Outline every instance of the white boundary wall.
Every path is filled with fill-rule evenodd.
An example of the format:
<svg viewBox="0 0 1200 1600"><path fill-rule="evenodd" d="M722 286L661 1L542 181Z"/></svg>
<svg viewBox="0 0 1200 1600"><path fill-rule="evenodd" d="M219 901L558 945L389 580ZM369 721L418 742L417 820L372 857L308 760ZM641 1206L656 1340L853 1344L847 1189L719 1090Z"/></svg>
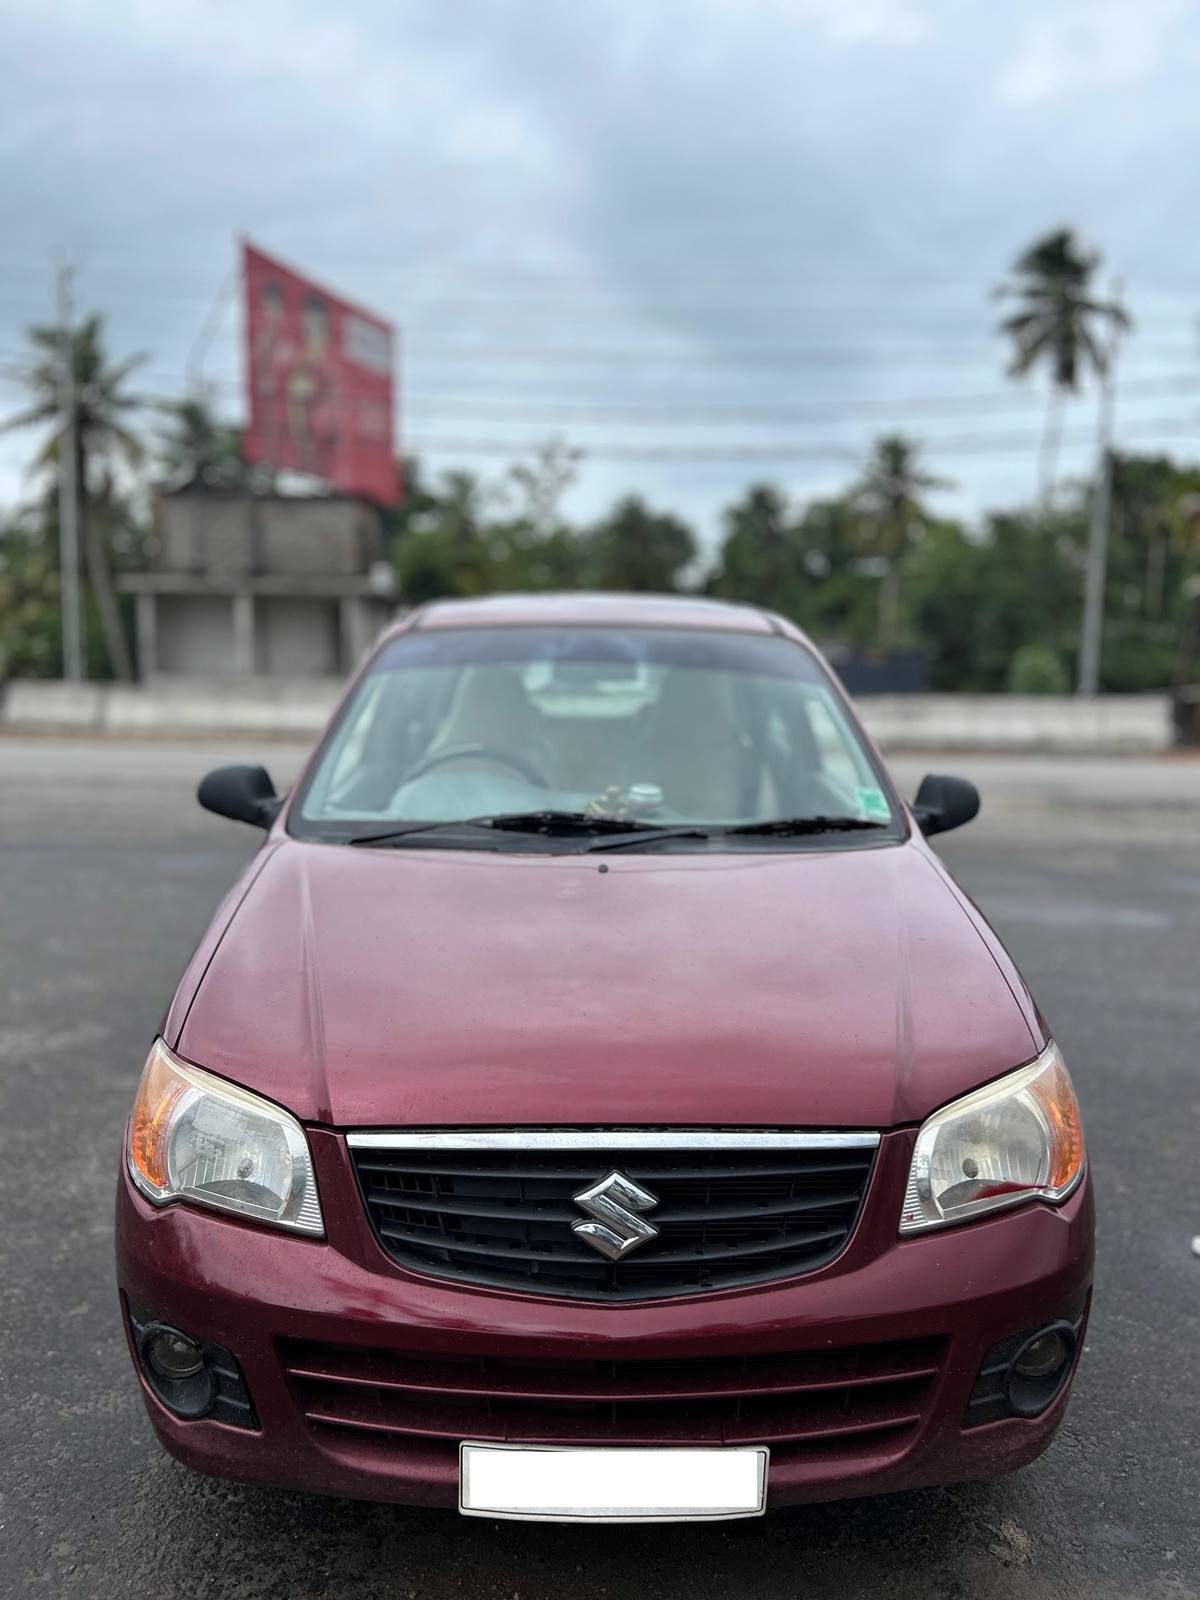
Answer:
<svg viewBox="0 0 1200 1600"><path fill-rule="evenodd" d="M90 735L248 735L310 738L320 731L341 690L335 680L285 681L243 679L214 682L177 680L136 687L38 681L10 682L0 701L0 730ZM857 704L869 730L884 750L1040 751L1066 753L1153 754L1167 751L1174 744L1170 703L1166 695L1103 696L1092 700L1053 696L916 695L863 697Z"/></svg>
<svg viewBox="0 0 1200 1600"><path fill-rule="evenodd" d="M1087 699L1066 696L968 695L864 696L857 704L867 728L884 750L1042 751L1064 753L1162 753L1173 747L1174 735L1170 701L1167 695L1110 695Z"/></svg>

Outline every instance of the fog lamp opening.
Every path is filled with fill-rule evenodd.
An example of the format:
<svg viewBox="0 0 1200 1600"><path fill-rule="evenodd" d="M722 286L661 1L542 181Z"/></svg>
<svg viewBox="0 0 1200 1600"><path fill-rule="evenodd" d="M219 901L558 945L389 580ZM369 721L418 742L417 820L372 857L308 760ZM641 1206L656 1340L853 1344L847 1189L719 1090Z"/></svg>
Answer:
<svg viewBox="0 0 1200 1600"><path fill-rule="evenodd" d="M1052 1376L1069 1360L1070 1351L1067 1342L1059 1330L1051 1330L1037 1336L1028 1343L1018 1355L1013 1364L1013 1370L1019 1377L1037 1380Z"/></svg>
<svg viewBox="0 0 1200 1600"><path fill-rule="evenodd" d="M145 1358L158 1376L169 1381L189 1378L200 1372L204 1364L203 1352L193 1339L173 1329L164 1327L158 1329L145 1343Z"/></svg>
<svg viewBox="0 0 1200 1600"><path fill-rule="evenodd" d="M181 1418L194 1419L206 1416L212 1411L216 1395L216 1387L201 1345L185 1333L166 1324L152 1322L142 1328L137 1345L140 1363L147 1382L154 1394L168 1409Z"/></svg>
<svg viewBox="0 0 1200 1600"><path fill-rule="evenodd" d="M1061 1322L1043 1328L1028 1338L1013 1355L1007 1378L1006 1388L1009 1407L1019 1416L1034 1417L1046 1410L1060 1392L1070 1372L1076 1348L1075 1330L1069 1323Z"/></svg>

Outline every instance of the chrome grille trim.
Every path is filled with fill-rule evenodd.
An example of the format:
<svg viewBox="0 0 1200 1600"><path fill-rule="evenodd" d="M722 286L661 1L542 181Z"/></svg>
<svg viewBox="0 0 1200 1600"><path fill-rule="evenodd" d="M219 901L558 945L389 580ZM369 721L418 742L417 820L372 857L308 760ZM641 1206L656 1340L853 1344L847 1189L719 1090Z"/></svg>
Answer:
<svg viewBox="0 0 1200 1600"><path fill-rule="evenodd" d="M357 1131L347 1134L347 1142L352 1148L386 1150L479 1150L563 1151L600 1149L628 1151L753 1150L875 1149L881 1141L879 1132L811 1132L768 1130L656 1129L652 1130L606 1129L516 1129L495 1129Z"/></svg>

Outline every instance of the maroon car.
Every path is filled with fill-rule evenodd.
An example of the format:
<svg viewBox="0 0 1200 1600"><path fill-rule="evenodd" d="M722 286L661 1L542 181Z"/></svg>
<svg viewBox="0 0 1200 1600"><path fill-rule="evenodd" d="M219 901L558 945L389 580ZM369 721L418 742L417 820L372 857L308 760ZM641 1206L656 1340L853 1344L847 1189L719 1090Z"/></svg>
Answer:
<svg viewBox="0 0 1200 1600"><path fill-rule="evenodd" d="M906 807L822 658L791 624L759 610L698 600L576 595L433 603L388 631L359 674L291 794L280 800L262 767L221 768L200 784L201 804L266 830L263 842L201 941L151 1049L130 1119L117 1203L118 1280L130 1348L152 1422L165 1448L195 1469L249 1482L527 1518L642 1520L753 1515L770 1506L996 1475L1037 1457L1060 1425L1089 1310L1094 1216L1078 1113L1066 1068L1011 959L922 837L970 820L979 799L963 780L930 776Z"/></svg>

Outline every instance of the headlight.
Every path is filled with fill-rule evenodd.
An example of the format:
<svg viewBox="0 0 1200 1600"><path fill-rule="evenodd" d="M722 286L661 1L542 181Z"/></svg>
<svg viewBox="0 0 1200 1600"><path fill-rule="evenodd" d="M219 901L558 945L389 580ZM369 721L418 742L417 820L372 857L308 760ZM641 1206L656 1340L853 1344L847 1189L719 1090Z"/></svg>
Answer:
<svg viewBox="0 0 1200 1600"><path fill-rule="evenodd" d="M310 1234L323 1234L323 1224L307 1140L298 1122L281 1108L228 1082L177 1059L160 1039L153 1046L140 1082L130 1122L128 1160L130 1175L141 1192L158 1205L181 1198L268 1224Z"/></svg>
<svg viewBox="0 0 1200 1600"><path fill-rule="evenodd" d="M929 1118L919 1130L900 1222L901 1235L944 1226L1033 1199L1060 1202L1071 1192L1083 1172L1084 1148L1078 1108L1067 1070L1055 1045L1051 1044L1036 1061L949 1105Z"/></svg>

